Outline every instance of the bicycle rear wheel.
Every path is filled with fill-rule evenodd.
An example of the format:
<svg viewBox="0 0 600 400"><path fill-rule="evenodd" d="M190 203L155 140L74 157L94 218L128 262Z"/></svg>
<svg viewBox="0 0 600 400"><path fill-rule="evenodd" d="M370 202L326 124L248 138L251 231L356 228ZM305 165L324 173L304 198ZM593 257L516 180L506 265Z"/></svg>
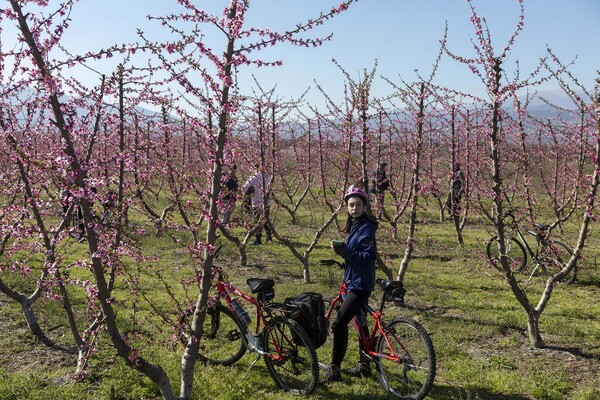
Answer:
<svg viewBox="0 0 600 400"><path fill-rule="evenodd" d="M547 273L552 275L556 274L565 267L570 258L573 253L569 246L559 241L552 240L550 243L546 244L543 250L543 255L542 259ZM576 265L574 265L569 274L564 277L561 282L566 284L570 284L574 282L576 278Z"/></svg>
<svg viewBox="0 0 600 400"><path fill-rule="evenodd" d="M436 358L433 344L425 328L416 321L408 318L400 318L394 320L384 328L385 335L379 336L376 346L376 352L383 355L376 363L380 382L389 394L399 399L406 399L419 400L424 398L430 390L434 382L436 371Z"/></svg>
<svg viewBox="0 0 600 400"><path fill-rule="evenodd" d="M244 342L244 337L246 330L231 310L221 304L217 304L207 310L203 326L205 332L200 339L198 356L200 360L212 364L231 365L240 359L244 354L246 350Z"/></svg>
<svg viewBox="0 0 600 400"><path fill-rule="evenodd" d="M514 238L507 238L505 241L505 245L507 260L511 270L516 273L522 271L526 264L527 260L526 252L521 242ZM487 243L486 250L487 256L493 266L502 272L503 270L500 259L497 242L497 236L495 236Z"/></svg>
<svg viewBox="0 0 600 400"><path fill-rule="evenodd" d="M313 342L303 328L295 321L278 315L269 322L269 329L263 330L263 350L268 353L264 357L268 372L280 388L291 393L302 395L309 395L314 389L318 379L318 362Z"/></svg>

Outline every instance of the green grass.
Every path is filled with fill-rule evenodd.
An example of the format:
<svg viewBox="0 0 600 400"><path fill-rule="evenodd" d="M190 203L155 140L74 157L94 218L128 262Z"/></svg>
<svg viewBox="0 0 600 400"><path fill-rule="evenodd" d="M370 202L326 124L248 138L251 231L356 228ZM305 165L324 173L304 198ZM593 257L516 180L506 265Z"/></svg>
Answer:
<svg viewBox="0 0 600 400"><path fill-rule="evenodd" d="M416 250L405 279L407 308L388 308L388 317L406 316L418 319L431 334L438 358L437 378L430 399L595 399L600 397L600 346L600 275L595 264L600 242L593 233L587 247L585 266L579 271L577 284L557 287L540 323L547 349L531 349L527 337L526 315L499 274L482 259L485 242L490 238L489 227L474 222L465 229L465 248L458 247L451 223L438 223L435 212L423 212L417 232ZM19 306L2 295L0 299L0 398L8 400L47 399L110 399L113 392L115 399L159 399L159 392L150 381L128 367L117 357L104 333L99 334L97 354L90 360L89 376L82 383L70 379L75 367L76 355L60 304L42 300L34 305L42 327L57 344L56 348L48 348L34 339L26 328ZM249 268L237 268L237 254L230 244L219 238L225 247L219 264L225 266L231 279L245 289L245 280L252 276L276 279L276 302L306 290L334 295L341 275L338 269L319 266L318 259L333 257L327 242L338 235L332 225L311 256L310 264L312 283L302 284L302 267L285 246L276 243L247 247ZM151 299L157 309L176 319L176 311L165 286L156 279L155 271L159 270L169 289L183 306L189 303L180 283L183 279L193 279L195 266L186 250L166 237L155 238L150 227L147 235L137 237L138 244L150 259L141 262L125 259L127 271L137 278L145 296ZM159 363L167 372L176 391L179 386L179 365L182 348L172 340L172 332L121 275L115 289L119 322L134 344L150 362ZM255 356L247 354L231 367L196 366L194 388L194 399L289 399L298 398L280 391L269 376L261 359L242 381ZM343 382L317 388L311 399L341 398L359 400L388 398L374 377L370 379L348 378ZM384 222L378 232L380 251L394 272L398 269L404 250L404 243L393 242ZM280 212L277 229L298 244L298 249L304 251L314 234L315 227L287 225L287 214ZM80 321L84 320L85 291L75 287L69 289ZM65 248L65 260L74 260L85 254L85 246L73 243ZM350 367L358 358L356 338L352 336L344 365ZM571 224L563 236L572 245L578 228ZM21 288L31 287L31 282L11 274L8 281L18 282ZM319 220L306 211L298 217L303 225ZM71 277L90 278L88 269L74 268ZM320 361L329 362L328 348L319 349ZM530 287L528 292L536 302L541 288ZM192 285L187 292L191 302L198 293Z"/></svg>

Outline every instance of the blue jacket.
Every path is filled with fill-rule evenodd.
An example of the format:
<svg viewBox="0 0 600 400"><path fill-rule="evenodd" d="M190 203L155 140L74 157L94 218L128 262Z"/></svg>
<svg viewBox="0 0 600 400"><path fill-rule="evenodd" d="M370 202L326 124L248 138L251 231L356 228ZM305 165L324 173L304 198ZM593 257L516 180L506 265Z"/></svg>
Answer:
<svg viewBox="0 0 600 400"><path fill-rule="evenodd" d="M346 235L345 244L339 248L338 254L344 258L345 262L344 282L346 283L348 290L373 291L375 282L375 265L377 254L377 250L375 234L375 225L366 218L362 217L352 221L350 232Z"/></svg>

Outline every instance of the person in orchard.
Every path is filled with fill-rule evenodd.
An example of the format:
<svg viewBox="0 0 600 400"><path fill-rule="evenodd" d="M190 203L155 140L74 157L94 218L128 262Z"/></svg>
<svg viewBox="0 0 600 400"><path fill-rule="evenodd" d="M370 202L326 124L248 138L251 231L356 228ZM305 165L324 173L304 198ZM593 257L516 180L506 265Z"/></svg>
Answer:
<svg viewBox="0 0 600 400"><path fill-rule="evenodd" d="M444 206L449 210L451 216L459 213L460 205L461 199L465 191L465 183L466 179L464 174L459 163L455 163L453 167L453 174L451 184L451 188Z"/></svg>
<svg viewBox="0 0 600 400"><path fill-rule="evenodd" d="M390 183L388 176L387 178L386 170L387 162L381 161L379 164L377 169L372 172L371 177L371 184L370 188L375 197L377 205L377 218L380 219L383 211L384 205L384 199L385 191L389 189Z"/></svg>
<svg viewBox="0 0 600 400"><path fill-rule="evenodd" d="M255 173L246 181L242 187L242 191L250 196L251 200L251 208L250 212L257 230L255 235L255 239L252 245L261 245L262 231L264 229L266 233L266 241L271 243L272 237L268 222L270 207L270 193L273 176L261 170L261 166L257 164Z"/></svg>
<svg viewBox="0 0 600 400"><path fill-rule="evenodd" d="M223 190L223 196L222 198L223 208L221 211L221 223L224 225L229 224L231 215L235 207L235 203L237 198L238 186L239 186L237 177L236 175L237 167L234 163L228 171L226 175Z"/></svg>
<svg viewBox="0 0 600 400"><path fill-rule="evenodd" d="M344 197L347 207L348 220L340 232L346 234L344 242L332 241L332 249L344 259L344 279L348 292L332 325L333 339L333 348L331 362L323 383L333 382L341 380L341 365L346 353L348 342L348 325L355 316L364 317L363 307L367 304L375 283L375 266L377 255L377 249L375 232L378 226L376 218L366 212L368 201L367 193L362 189L351 185ZM349 375L363 377L371 375L371 366L361 350L359 362L351 369L347 371ZM361 328L368 337L368 330L366 326L366 318L362 318Z"/></svg>

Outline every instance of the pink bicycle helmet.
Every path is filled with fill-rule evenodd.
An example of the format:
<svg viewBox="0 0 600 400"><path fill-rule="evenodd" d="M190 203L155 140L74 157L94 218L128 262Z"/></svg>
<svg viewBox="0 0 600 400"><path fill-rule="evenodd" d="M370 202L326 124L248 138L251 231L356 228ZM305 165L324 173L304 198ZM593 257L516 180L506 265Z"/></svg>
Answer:
<svg viewBox="0 0 600 400"><path fill-rule="evenodd" d="M368 202L368 197L366 193L363 189L356 187L352 185L348 189L344 197L345 202L347 203L349 198L354 196L358 197L362 199L365 206Z"/></svg>

